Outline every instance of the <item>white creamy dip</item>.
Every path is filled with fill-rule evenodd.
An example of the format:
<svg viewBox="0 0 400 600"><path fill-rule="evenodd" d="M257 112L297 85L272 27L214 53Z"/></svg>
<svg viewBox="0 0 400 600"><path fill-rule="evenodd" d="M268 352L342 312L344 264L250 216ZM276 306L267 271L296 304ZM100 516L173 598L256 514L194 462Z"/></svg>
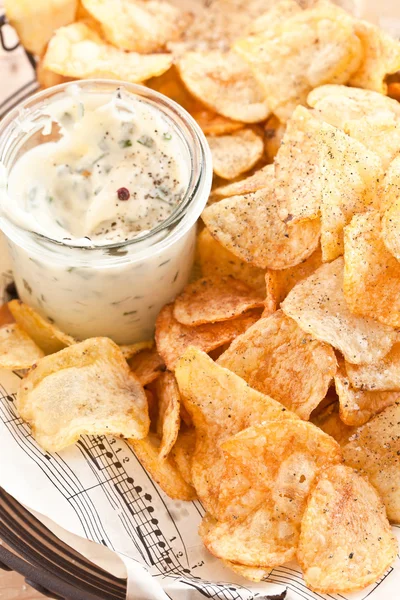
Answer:
<svg viewBox="0 0 400 600"><path fill-rule="evenodd" d="M210 188L212 172L209 151L202 133L192 119L168 100L141 86L93 80L59 86L38 94L37 104L15 109L0 126L0 158L6 177L0 184L0 226L7 238L17 288L21 299L35 308L45 317L78 339L101 335L108 336L121 345L152 337L156 317L163 305L175 297L188 281L193 263L195 243L195 223L206 203Z"/></svg>

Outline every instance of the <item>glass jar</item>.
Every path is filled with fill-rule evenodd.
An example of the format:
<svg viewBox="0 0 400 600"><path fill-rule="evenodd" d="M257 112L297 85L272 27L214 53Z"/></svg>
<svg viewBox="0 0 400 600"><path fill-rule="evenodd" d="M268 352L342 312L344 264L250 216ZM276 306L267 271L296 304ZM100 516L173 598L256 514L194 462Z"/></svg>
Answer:
<svg viewBox="0 0 400 600"><path fill-rule="evenodd" d="M108 336L121 345L151 338L158 311L182 290L189 278L193 264L196 239L196 222L207 202L212 180L211 156L203 133L189 114L174 102L158 93L143 86L108 80L87 80L57 86L34 95L11 111L0 124L0 163L2 171L0 181L0 228L6 236L19 297L64 331L79 339L97 336ZM150 231L127 241L98 246L71 245L27 229L11 218L7 207L14 200L8 196L7 183L9 175L18 158L31 148L50 140L43 130L43 109L62 95L70 85L78 86L82 93L110 94L121 88L160 111L178 135L186 154L189 183L183 198L167 219Z"/></svg>

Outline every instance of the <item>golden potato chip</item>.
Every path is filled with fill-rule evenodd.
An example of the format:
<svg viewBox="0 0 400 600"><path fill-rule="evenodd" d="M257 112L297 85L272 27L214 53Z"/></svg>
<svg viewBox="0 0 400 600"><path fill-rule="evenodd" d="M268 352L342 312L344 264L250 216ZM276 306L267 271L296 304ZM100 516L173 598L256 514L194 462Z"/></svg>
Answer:
<svg viewBox="0 0 400 600"><path fill-rule="evenodd" d="M259 83L255 78L246 62L240 56L233 52L223 52L214 50L206 52L188 52L181 57L178 62L178 67L182 80L190 92L210 109L226 117L247 123L252 123L265 120L271 112L265 100L264 92Z"/></svg>
<svg viewBox="0 0 400 600"><path fill-rule="evenodd" d="M381 212L386 211L394 205L400 196L400 155L391 162L378 189L379 201ZM389 242L388 248L391 252L391 245ZM389 232L384 226L385 234ZM385 245L387 242L385 238Z"/></svg>
<svg viewBox="0 0 400 600"><path fill-rule="evenodd" d="M18 325L26 332L36 345L40 347L46 355L54 353L76 343L75 339L61 331L56 326L45 319L29 306L18 300L12 300L8 305L9 309Z"/></svg>
<svg viewBox="0 0 400 600"><path fill-rule="evenodd" d="M373 90L383 94L387 94L388 88L387 84L385 80L388 74L392 74L400 70L400 43L378 27L365 21L355 21L355 26L357 35L361 41L363 57L362 61L358 69L352 75L350 79L350 85L357 87Z"/></svg>
<svg viewBox="0 0 400 600"><path fill-rule="evenodd" d="M37 64L36 69L36 75L40 88L45 89L65 82L72 81L72 78L65 77L49 70L44 68L42 59L40 59Z"/></svg>
<svg viewBox="0 0 400 600"><path fill-rule="evenodd" d="M357 429L348 444L344 446L343 451L346 464L357 469L367 476L379 493L385 505L389 520L396 523L400 523L400 468L400 438L398 430L398 424L400 420L400 403L396 402L395 404L387 408L364 425Z"/></svg>
<svg viewBox="0 0 400 600"><path fill-rule="evenodd" d="M159 460L165 460L168 456L177 439L180 426L180 405L181 403L179 390L174 375L169 372L161 373L161 375L156 382L156 387L158 402L158 413L157 432L162 441L159 450Z"/></svg>
<svg viewBox="0 0 400 600"><path fill-rule="evenodd" d="M147 341L137 342L133 344L125 345L121 345L119 346L126 360L128 360L140 352L145 349L151 349L155 343L151 340Z"/></svg>
<svg viewBox="0 0 400 600"><path fill-rule="evenodd" d="M378 154L385 169L397 154L400 146L400 106L398 102L373 91L336 85L326 85L312 91L309 95L307 101L315 110L319 117L328 123L341 129L347 134L363 143L368 148Z"/></svg>
<svg viewBox="0 0 400 600"><path fill-rule="evenodd" d="M157 349L163 359L169 370L173 371L179 358L184 352L188 346L194 346L206 352L210 351L229 342L242 333L256 321L257 321L260 315L259 311L250 311L235 319L223 322L215 323L208 323L194 327L189 327L178 322L173 315L173 305L170 304L165 306L159 314L156 323L156 341Z"/></svg>
<svg viewBox="0 0 400 600"><path fill-rule="evenodd" d="M280 310L268 317L260 319L242 335L236 338L225 352L218 359L218 364L232 371L245 380L253 388L277 400L301 418L307 420L312 412L324 398L336 372L337 364L333 349L327 344L317 341L304 331Z"/></svg>
<svg viewBox="0 0 400 600"><path fill-rule="evenodd" d="M387 82L388 86L388 88L387 93L390 98L392 98L397 101L400 102L400 82L395 81L393 82Z"/></svg>
<svg viewBox="0 0 400 600"><path fill-rule="evenodd" d="M261 294L265 296L265 270L263 270L248 264L230 252L213 238L208 230L205 227L198 237L197 244L197 254L202 274L206 277L225 277L230 276L242 281Z"/></svg>
<svg viewBox="0 0 400 600"><path fill-rule="evenodd" d="M109 43L124 50L139 52L144 54L161 50L168 42L177 40L185 29L189 25L192 18L190 14L163 0L121 0L116 8L114 0L81 0L84 7L94 18L100 22L106 39Z"/></svg>
<svg viewBox="0 0 400 600"><path fill-rule="evenodd" d="M275 180L271 179L268 186L254 193L225 199L203 210L202 218L213 237L228 250L243 260L257 267L262 268L280 269L292 267L307 259L317 248L320 234L320 223L318 219L304 221L300 223L285 223L280 220L279 215L280 205L275 194Z"/></svg>
<svg viewBox="0 0 400 600"><path fill-rule="evenodd" d="M171 452L177 466L183 478L188 484L193 485L191 472L192 468L192 460L196 444L196 433L194 428L191 428L179 431L178 436Z"/></svg>
<svg viewBox="0 0 400 600"><path fill-rule="evenodd" d="M379 360L387 354L394 343L397 335L396 330L370 318L358 316L351 313L346 303L343 291L343 272L344 260L340 257L334 261L323 265L313 274L296 285L291 291L281 305L284 312L298 323L303 330L318 339L327 342L340 351L348 361L356 364L363 363L372 363Z"/></svg>
<svg viewBox="0 0 400 600"><path fill-rule="evenodd" d="M199 497L211 514L216 515L218 508L218 496L224 469L224 458L219 443L246 427L264 420L276 418L297 418L295 414L288 411L281 404L249 387L245 381L230 371L213 362L206 354L197 348L189 347L179 360L175 372L183 403L192 418L196 431L196 447L192 465L192 478Z"/></svg>
<svg viewBox="0 0 400 600"><path fill-rule="evenodd" d="M268 186L268 180L274 176L274 165L266 165L247 178L219 187L213 190L213 195L223 198L251 193Z"/></svg>
<svg viewBox="0 0 400 600"><path fill-rule="evenodd" d="M269 161L273 161L281 145L286 129L286 125L280 122L274 114L265 122L264 135L264 148L266 156Z"/></svg>
<svg viewBox="0 0 400 600"><path fill-rule="evenodd" d="M0 327L4 326L2 325L7 325L15 322L14 318L10 311L8 307L8 303L6 303L0 306Z"/></svg>
<svg viewBox="0 0 400 600"><path fill-rule="evenodd" d="M380 191L381 208L384 210L382 221L382 238L389 252L398 260L400 260L400 167L400 155L392 161L392 162L385 175Z"/></svg>
<svg viewBox="0 0 400 600"><path fill-rule="evenodd" d="M131 358L129 359L128 363L131 369L135 374L143 386L147 385L157 379L166 368L163 360L154 347L150 349L145 349L136 354Z"/></svg>
<svg viewBox="0 0 400 600"><path fill-rule="evenodd" d="M333 438L342 446L348 443L356 428L345 424L341 419L339 415L339 402L334 402L333 404L329 404L324 410L314 417L311 417L311 422Z"/></svg>
<svg viewBox="0 0 400 600"><path fill-rule="evenodd" d="M145 439L137 440L128 440L141 464L149 473L151 477L170 498L178 500L189 501L194 500L197 498L195 489L184 480L180 473L174 460L170 455L166 460L160 460L159 454L160 442L159 438L155 434L151 433Z"/></svg>
<svg viewBox="0 0 400 600"><path fill-rule="evenodd" d="M238 564L228 561L223 561L225 566L226 566L234 572L239 575L253 582L257 583L267 579L273 568L249 567L244 565Z"/></svg>
<svg viewBox="0 0 400 600"><path fill-rule="evenodd" d="M344 365L341 365L335 377L335 384L337 393L339 397L340 409L340 417L343 422L350 426L360 426L368 422L370 418L396 402L400 402L400 391L393 392L389 391L365 391L354 388L347 376Z"/></svg>
<svg viewBox="0 0 400 600"><path fill-rule="evenodd" d="M95 31L82 22L78 22L58 29L49 43L43 62L44 68L56 73L66 76L80 79L85 78L107 78L126 81L133 83L141 82L154 76L159 75L168 70L172 63L172 55L159 53L142 55L132 52L127 53L104 42Z"/></svg>
<svg viewBox="0 0 400 600"><path fill-rule="evenodd" d="M293 267L281 270L267 270L265 277L266 283L266 296L273 307L277 308L296 284L311 275L314 271L322 265L322 254L320 248L317 248L311 256L301 263Z"/></svg>
<svg viewBox="0 0 400 600"><path fill-rule="evenodd" d="M55 30L74 21L78 0L5 0L4 6L8 20L15 29L21 42L25 49L34 54L40 56L45 49L48 42L52 36Z"/></svg>
<svg viewBox="0 0 400 600"><path fill-rule="evenodd" d="M274 2L270 7L263 5L264 12L249 24L245 31L245 35L251 35L262 34L267 30L282 23L290 17L301 12L301 0L298 2L294 0L279 0L278 2Z"/></svg>
<svg viewBox="0 0 400 600"><path fill-rule="evenodd" d="M29 368L39 359L44 356L43 352L25 332L15 323L0 325L0 368L12 370L25 369Z"/></svg>
<svg viewBox="0 0 400 600"><path fill-rule="evenodd" d="M330 3L318 3L316 7L291 15L282 22L268 24L268 14L264 18L266 27L262 31L234 42L233 48L248 61L256 77L263 87L272 112L282 121L286 121L297 104L305 104L308 92L313 88L324 83L346 83L359 66L362 58L361 43L355 33L353 21L347 13Z"/></svg>
<svg viewBox="0 0 400 600"><path fill-rule="evenodd" d="M178 296L174 303L173 315L176 320L185 325L194 326L206 323L213 323L233 319L253 308L263 307L263 297L241 281L229 277L224 279L216 278L203 278L187 285L183 292Z"/></svg>
<svg viewBox="0 0 400 600"><path fill-rule="evenodd" d="M50 452L56 452L76 442L81 435L114 435L138 439L144 438L148 434L149 424L146 396L142 387L135 375L131 372L118 346L107 338L92 338L41 359L22 381L17 396L17 408L21 417L29 423L32 429L32 435L43 449Z"/></svg>
<svg viewBox="0 0 400 600"><path fill-rule="evenodd" d="M251 169L262 156L264 148L262 138L250 129L243 129L230 135L226 135L214 137L207 136L207 140L211 151L213 164L214 173L225 179L232 179Z"/></svg>
<svg viewBox="0 0 400 600"><path fill-rule="evenodd" d="M344 281L343 286L345 298L348 306L353 313L373 318L381 322L394 327L400 327L400 263L387 249L384 243L381 228L381 220L379 212L371 211L364 214L358 214L354 216L351 222L345 229L345 252Z"/></svg>
<svg viewBox="0 0 400 600"><path fill-rule="evenodd" d="M349 362L346 363L346 372L352 385L356 388L366 391L396 391L400 390L400 343L396 343L386 355L373 363L367 364L352 364Z"/></svg>
<svg viewBox="0 0 400 600"><path fill-rule="evenodd" d="M300 542L297 554L297 558L303 571L306 585L312 590L323 593L344 593L362 589L378 580L395 559L397 551L397 543L392 533L382 502L377 493L367 480L357 474L354 470L342 465L336 465L325 469L311 494L302 520Z"/></svg>

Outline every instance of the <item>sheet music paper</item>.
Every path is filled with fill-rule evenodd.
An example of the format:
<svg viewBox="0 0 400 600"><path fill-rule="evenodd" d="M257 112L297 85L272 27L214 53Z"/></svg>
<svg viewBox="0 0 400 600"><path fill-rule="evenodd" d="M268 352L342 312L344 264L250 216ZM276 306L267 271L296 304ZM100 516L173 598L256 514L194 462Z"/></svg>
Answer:
<svg viewBox="0 0 400 600"><path fill-rule="evenodd" d="M318 594L306 589L300 569L295 563L273 569L265 582L254 584L236 575L206 551L196 531L205 511L199 502L179 502L170 500L151 479L137 460L131 448L122 440L101 436L83 436L76 445L58 453L49 454L42 451L32 437L29 427L20 419L15 407L15 395L20 379L18 374L0 370L0 485L29 509L58 535L87 557L116 575L123 576L125 571L113 551L124 561L128 578L128 597L137 600L200 600L206 598L218 600L261 600L267 595L278 594L287 589L287 600L394 600L400 597L400 560L375 584L357 594ZM0 91L0 115L4 113L23 98L32 93L36 87L32 67L20 47L11 54L0 54L0 72L7 75L7 90ZM4 240L0 235L0 304L7 299L6 287L12 280ZM393 529L400 540L400 526ZM87 539L97 544L88 544Z"/></svg>

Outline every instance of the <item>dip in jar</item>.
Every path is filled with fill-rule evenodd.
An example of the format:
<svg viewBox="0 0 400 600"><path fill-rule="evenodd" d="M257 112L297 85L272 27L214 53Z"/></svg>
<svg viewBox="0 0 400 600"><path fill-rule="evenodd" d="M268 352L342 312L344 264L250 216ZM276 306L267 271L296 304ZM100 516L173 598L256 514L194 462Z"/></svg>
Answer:
<svg viewBox="0 0 400 600"><path fill-rule="evenodd" d="M38 94L13 110L0 125L1 188L0 193L0 226L7 239L19 296L46 318L78 339L101 335L123 344L150 338L160 308L179 293L188 280L193 262L195 242L195 223L206 203L211 183L211 160L203 134L190 116L180 107L168 99L142 86L101 80L64 84Z"/></svg>

